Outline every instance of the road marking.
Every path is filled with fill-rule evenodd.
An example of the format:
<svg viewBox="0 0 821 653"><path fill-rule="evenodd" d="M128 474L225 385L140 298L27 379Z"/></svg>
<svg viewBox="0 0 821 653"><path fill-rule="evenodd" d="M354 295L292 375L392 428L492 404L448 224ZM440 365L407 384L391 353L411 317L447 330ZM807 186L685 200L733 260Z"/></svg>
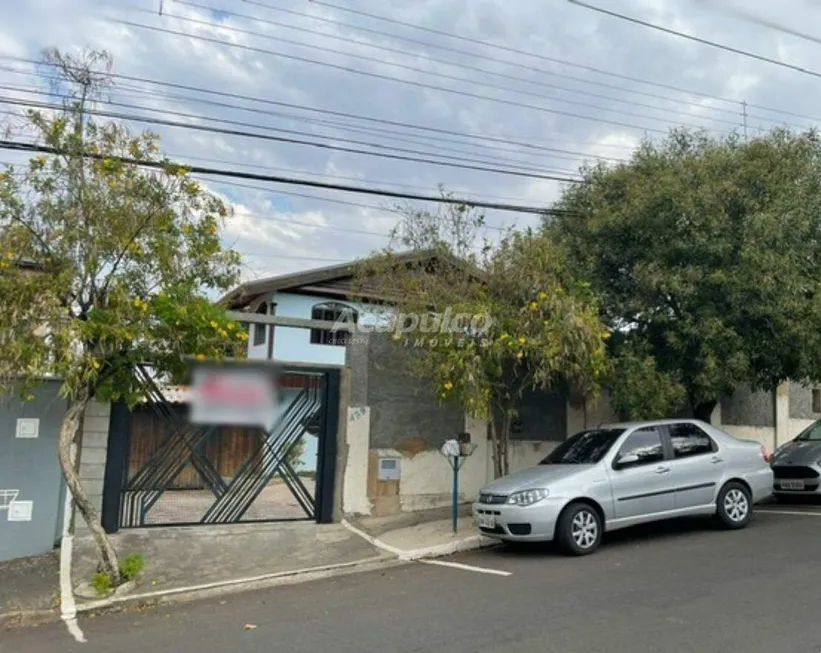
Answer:
<svg viewBox="0 0 821 653"><path fill-rule="evenodd" d="M480 573L503 576L511 576L512 572L481 567L459 563L439 560L419 559L418 562L425 564L450 567L453 568Z"/></svg>
<svg viewBox="0 0 821 653"><path fill-rule="evenodd" d="M817 516L821 517L821 512L790 510L762 509L760 509L756 512L771 514L797 515L812 516Z"/></svg>
<svg viewBox="0 0 821 653"><path fill-rule="evenodd" d="M73 536L70 531L71 517L73 509L73 499L71 491L67 490L63 510L63 525L60 552L59 582L60 586L60 604L61 618L64 622L71 636L79 643L87 643L86 638L76 619L77 612L72 585L71 572L73 549ZM71 444L70 456L76 465L77 453L76 444Z"/></svg>

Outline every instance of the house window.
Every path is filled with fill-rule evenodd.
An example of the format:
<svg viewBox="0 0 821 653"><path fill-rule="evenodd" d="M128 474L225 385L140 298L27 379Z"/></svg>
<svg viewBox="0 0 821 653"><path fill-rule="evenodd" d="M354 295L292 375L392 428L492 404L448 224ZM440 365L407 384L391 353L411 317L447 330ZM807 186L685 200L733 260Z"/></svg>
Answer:
<svg viewBox="0 0 821 653"><path fill-rule="evenodd" d="M331 322L335 322L342 319L351 324L356 323L358 319L358 315L356 311L348 306L338 303L329 302L315 305L312 309L311 319ZM310 334L310 342L313 344L345 346L349 335L347 331L335 331L327 329L311 329Z"/></svg>
<svg viewBox="0 0 821 653"><path fill-rule="evenodd" d="M264 324L254 324L253 345L258 346L264 344L266 341L266 337L268 325ZM258 314L268 314L268 309L267 302L262 302L255 312Z"/></svg>
<svg viewBox="0 0 821 653"><path fill-rule="evenodd" d="M815 387L812 391L812 412L817 413L821 413L821 389Z"/></svg>

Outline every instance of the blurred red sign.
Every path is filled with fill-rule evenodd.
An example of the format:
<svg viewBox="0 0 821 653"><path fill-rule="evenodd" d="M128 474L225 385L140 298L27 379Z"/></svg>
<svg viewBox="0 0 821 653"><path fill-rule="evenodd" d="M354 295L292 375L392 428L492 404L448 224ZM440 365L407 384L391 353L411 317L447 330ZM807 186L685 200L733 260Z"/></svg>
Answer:
<svg viewBox="0 0 821 653"><path fill-rule="evenodd" d="M191 419L192 423L214 425L243 425L269 427L276 412L277 396L275 379L269 371L256 368L236 369L213 367L196 368L193 374Z"/></svg>

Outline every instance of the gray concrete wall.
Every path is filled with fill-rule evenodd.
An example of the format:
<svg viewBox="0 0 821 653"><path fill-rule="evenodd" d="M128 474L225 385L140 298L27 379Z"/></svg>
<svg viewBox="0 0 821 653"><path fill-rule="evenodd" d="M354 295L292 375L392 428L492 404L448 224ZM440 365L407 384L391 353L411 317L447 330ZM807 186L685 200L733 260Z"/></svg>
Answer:
<svg viewBox="0 0 821 653"><path fill-rule="evenodd" d="M729 396L723 397L721 401L721 424L757 427L775 427L775 401L773 392L758 391L754 392L748 387L740 386Z"/></svg>
<svg viewBox="0 0 821 653"><path fill-rule="evenodd" d="M385 334L371 334L364 345L361 336L357 335L358 343L350 345L347 358L351 373L350 406L370 406L370 447L375 448L393 448L410 437L424 441L428 449L438 449L445 440L464 430L464 417L460 408L454 404L440 403L430 383L413 377L408 369L414 350L391 342ZM527 441L560 441L565 439L567 431L567 402L558 393L547 391L532 391L525 394L521 404L519 422L522 429L513 435L513 439Z"/></svg>
<svg viewBox="0 0 821 653"><path fill-rule="evenodd" d="M531 441L561 441L567 438L567 400L556 392L544 391L531 391L524 394L519 411L518 427L522 429L512 433L512 440Z"/></svg>
<svg viewBox="0 0 821 653"><path fill-rule="evenodd" d="M83 430L79 458L79 471L81 482L95 509L100 513L102 508L103 482L105 472L110 416L110 404L97 402L93 402L87 407L82 426ZM83 533L88 531L88 527L81 515L75 511L74 526L76 533Z"/></svg>
<svg viewBox="0 0 821 653"><path fill-rule="evenodd" d="M411 440L425 444L427 449L439 449L445 440L463 431L465 422L463 411L456 405L438 402L431 383L413 378L408 371L413 352L411 348L406 349L390 341L386 334L372 334L368 339L366 364L356 358L364 352L353 352L351 361L352 369L352 405L356 405L365 392L365 402L360 404L370 406L370 448L392 448L401 447L402 443Z"/></svg>
<svg viewBox="0 0 821 653"><path fill-rule="evenodd" d="M34 401L22 402L17 398L8 397L0 398L0 490L17 490L17 502L32 502L31 521L8 521L10 508L0 509L0 561L43 553L52 549L59 540L62 532L62 509L65 493L57 452L59 430L66 404L58 395L59 382L47 381L33 392ZM39 420L37 438L17 438L17 419L35 418Z"/></svg>
<svg viewBox="0 0 821 653"><path fill-rule="evenodd" d="M821 418L821 413L817 413L813 411L812 398L812 391L814 386L806 386L795 383L791 383L789 387L789 414L790 418L794 419L813 420Z"/></svg>

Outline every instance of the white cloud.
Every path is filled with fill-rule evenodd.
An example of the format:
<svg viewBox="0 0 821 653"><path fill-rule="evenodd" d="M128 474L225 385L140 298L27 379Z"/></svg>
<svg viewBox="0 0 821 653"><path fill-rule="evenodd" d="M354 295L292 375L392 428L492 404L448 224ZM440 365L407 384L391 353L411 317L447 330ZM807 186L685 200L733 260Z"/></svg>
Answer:
<svg viewBox="0 0 821 653"><path fill-rule="evenodd" d="M156 0L140 0L137 11L103 0L31 0L5 9L0 27L0 54L35 58L43 47L103 47L114 53L116 72L267 100L517 141L534 147L476 141L457 134L444 135L224 96L211 96L184 89L159 89L163 93L222 102L225 107L127 90L136 84L123 82L110 95L139 114L141 107L249 123L249 127L222 124L282 139L295 138L378 152L397 147L490 161L488 168L516 164L571 171L590 156L625 157L642 137L684 123L719 130L741 128L740 101L747 101L750 128L769 127L780 120L806 127L812 122L760 109L766 106L821 118L821 88L813 78L632 25L558 1L546 11L544 0L421 0L411 3L375 3L365 0L337 0L346 6L477 39L470 43L387 24L309 3L279 6L413 38L431 45L420 45L264 9L249 3L213 2L215 7L318 31L312 35L261 22L220 15L168 0L164 19L156 15ZM323 265L323 260L354 258L383 245L397 215L378 207L393 205L393 200L254 181L246 182L270 191L233 186L213 178L208 184L232 202L236 212L225 229L225 241L246 252L253 274L284 272ZM203 165L274 174L360 185L377 182L383 187L435 194L438 183L463 195L542 205L555 201L561 187L557 182L359 155L279 141L152 126L174 157ZM821 33L821 14L808 3L793 2L789 13L765 0L694 2L690 0L629 0L618 7L624 13L811 68L816 66L818 45L743 20L719 9L723 3L813 33ZM107 17L219 39L232 44L277 52L445 89L435 90L222 44L116 24ZM488 210L487 222L496 226L537 224L538 218ZM327 39L321 32L399 49L403 54ZM0 85L34 84L35 79L0 70ZM295 120L293 115L354 125L371 133ZM534 106L528 108L447 92L447 88ZM430 61L421 55L472 65L484 72L474 72ZM491 43L534 52L532 57L491 48ZM339 204L293 195L288 191L362 205ZM341 142L343 138L383 145L382 149ZM516 75L536 83L508 80L485 72ZM232 27L264 33L273 39L243 35ZM398 143L389 139L392 134L428 144ZM175 15L215 23L202 26L179 19ZM466 78L468 82L441 79L436 72ZM511 89L503 92L474 84L491 83ZM539 57L567 60L588 68L574 67ZM396 62L428 72L414 72L389 65ZM434 44L466 51L462 54L435 49ZM650 79L664 86L638 83L627 78ZM637 129L599 122L595 119L636 125ZM445 148L470 150L473 155L459 155ZM679 93L672 87L692 88L696 94ZM513 89L525 90L545 97L524 96ZM593 107L581 107L560 100L583 102ZM204 118L173 120L208 123ZM730 98L731 103L697 94Z"/></svg>

